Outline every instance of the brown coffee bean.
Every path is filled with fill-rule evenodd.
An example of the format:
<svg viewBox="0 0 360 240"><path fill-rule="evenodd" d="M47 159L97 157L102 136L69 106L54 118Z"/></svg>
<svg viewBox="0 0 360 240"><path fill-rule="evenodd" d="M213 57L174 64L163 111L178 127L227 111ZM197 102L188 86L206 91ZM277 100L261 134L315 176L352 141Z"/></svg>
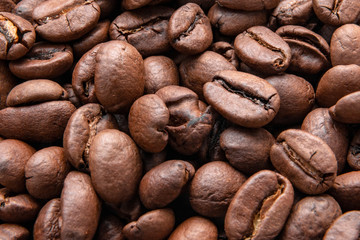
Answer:
<svg viewBox="0 0 360 240"><path fill-rule="evenodd" d="M162 208L166 206L173 201L178 197L185 186L191 180L194 175L195 171L194 167L188 162L180 160L169 160L155 167L145 174L140 183L139 188L139 195L142 203L146 208L151 209Z"/></svg>
<svg viewBox="0 0 360 240"><path fill-rule="evenodd" d="M227 209L233 197L243 183L244 183L247 177L238 171L225 162L219 161L214 161L204 165L197 170L190 184L189 196L190 204L195 211L200 214L207 217L224 217Z"/></svg>
<svg viewBox="0 0 360 240"><path fill-rule="evenodd" d="M322 23L338 26L348 23L352 23L357 21L359 17L360 13L360 4L358 1L354 0L313 0L313 8L316 15Z"/></svg>
<svg viewBox="0 0 360 240"><path fill-rule="evenodd" d="M335 105L338 100L346 95L360 90L360 86L358 83L357 79L360 78L360 66L353 64L349 65L339 65L332 68L327 71L321 78L318 84L316 91L316 99L318 104L323 107L330 107L333 105Z"/></svg>
<svg viewBox="0 0 360 240"><path fill-rule="evenodd" d="M58 140L62 137L64 131L67 123L70 117L75 110L75 106L68 101L51 101L34 105L18 107L9 107L0 111L0 121L2 124L0 127L0 135L7 138L13 138L26 141L47 142L52 142Z"/></svg>
<svg viewBox="0 0 360 240"><path fill-rule="evenodd" d="M61 218L61 212L60 205L61 201L60 198L54 198L46 203L42 208L39 213L35 222L33 231L33 235L34 239L41 240L53 239L54 240L60 240Z"/></svg>
<svg viewBox="0 0 360 240"><path fill-rule="evenodd" d="M224 151L227 159L231 165L240 171L247 174L253 174L261 170L267 169L271 169L270 154L270 147L274 144L275 140L273 136L266 130L262 128L255 129L251 129L238 127L230 127L222 132L220 136L220 146Z"/></svg>
<svg viewBox="0 0 360 240"><path fill-rule="evenodd" d="M7 96L10 91L17 83L16 79L15 78L12 74L10 70L9 71L8 63L5 61L0 60L0 110L6 107L6 100Z"/></svg>
<svg viewBox="0 0 360 240"><path fill-rule="evenodd" d="M285 74L281 75L276 75L269 77L265 79L276 89L279 95L280 99L280 108L278 112L272 122L274 124L281 125L279 124L290 125L300 123L304 118L311 110L315 103L315 93L313 88L311 84L303 78L295 75L289 74Z"/></svg>
<svg viewBox="0 0 360 240"><path fill-rule="evenodd" d="M6 103L8 107L13 107L19 105L24 105L45 102L47 101L66 100L68 99L68 95L65 89L64 89L57 83L53 81L44 79L38 80L30 80L20 84L16 86L9 92Z"/></svg>
<svg viewBox="0 0 360 240"><path fill-rule="evenodd" d="M17 3L15 8L14 8L12 12L17 15L23 18L32 23L33 23L32 13L35 7L41 3L45 1L46 0L21 0L21 1Z"/></svg>
<svg viewBox="0 0 360 240"><path fill-rule="evenodd" d="M176 10L172 15L169 21L168 30L168 38L170 42L171 46L179 52L186 54L192 55L203 52L205 50L211 45L213 39L211 26L209 18L205 14L199 5L195 3L187 3Z"/></svg>
<svg viewBox="0 0 360 240"><path fill-rule="evenodd" d="M62 223L60 228L61 234L61 239L78 239L91 240L93 237L96 231L101 210L101 204L91 183L91 179L87 174L74 171L71 171L65 179L61 197L61 203L60 207Z"/></svg>
<svg viewBox="0 0 360 240"><path fill-rule="evenodd" d="M250 74L234 71L228 71L224 70L217 73L211 82L209 82L204 85L204 95L207 102L218 112L225 118L234 123L245 127L256 128L264 126L274 118L280 107L280 98L275 88L265 80Z"/></svg>
<svg viewBox="0 0 360 240"><path fill-rule="evenodd" d="M251 2L244 0L218 0L217 3L221 6L228 7L226 8L241 10L250 11L254 11L266 9L271 9L276 7L280 1L281 0L259 0L249 1Z"/></svg>
<svg viewBox="0 0 360 240"><path fill-rule="evenodd" d="M35 152L35 149L26 143L15 139L6 139L0 142L0 184L10 190L16 192L25 192L25 164Z"/></svg>
<svg viewBox="0 0 360 240"><path fill-rule="evenodd" d="M265 10L259 11L243 11L235 10L219 6L218 4L214 4L208 12L208 16L212 25L216 28L218 28L221 34L228 36L235 36L241 33L251 27L255 26L266 25L267 21L267 14Z"/></svg>
<svg viewBox="0 0 360 240"><path fill-rule="evenodd" d="M280 173L287 177L296 188L307 194L319 194L324 192L330 188L333 184L336 176L337 168L337 163L335 155L329 146L320 138L302 130L293 129L289 129L282 132L277 138L277 142L272 147L270 153L270 158L273 165Z"/></svg>
<svg viewBox="0 0 360 240"><path fill-rule="evenodd" d="M98 100L104 107L107 110L111 112L126 112L129 110L132 103L143 94L144 88L144 66L142 57L136 49L128 43L117 40L113 40L102 44L96 54L95 76L94 79L95 89L95 93Z"/></svg>
<svg viewBox="0 0 360 240"><path fill-rule="evenodd" d="M10 239L25 240L30 239L30 234L29 230L24 227L20 225L14 224L10 224L4 223L6 224L0 224L0 239Z"/></svg>
<svg viewBox="0 0 360 240"><path fill-rule="evenodd" d="M308 74L316 74L327 69L330 65L329 60L328 60L330 48L328 44L324 38L312 31L306 28L301 26L291 25L281 27L275 31L280 35L291 48L291 61L288 70Z"/></svg>
<svg viewBox="0 0 360 240"><path fill-rule="evenodd" d="M32 17L36 24L35 27L36 32L43 38L52 42L66 42L78 39L79 38L94 28L98 21L100 16L100 8L96 1L89 2L81 0L51 0L40 3L33 11Z"/></svg>
<svg viewBox="0 0 360 240"><path fill-rule="evenodd" d="M180 224L172 233L168 239L169 240L217 240L218 234L217 228L216 227L214 223L207 219L202 217L196 216L189 218Z"/></svg>
<svg viewBox="0 0 360 240"><path fill-rule="evenodd" d="M20 58L26 54L32 47L35 41L35 32L34 28L31 23L21 17L11 13L7 12L0 12L0 60L15 60Z"/></svg>
<svg viewBox="0 0 360 240"><path fill-rule="evenodd" d="M102 216L100 217L98 229L94 239L97 240L125 240L125 237L122 230L123 230L123 225L119 218L114 215L109 213L102 210Z"/></svg>
<svg viewBox="0 0 360 240"><path fill-rule="evenodd" d="M360 44L358 40L354 40L360 38L360 26L353 24L345 24L335 30L332 36L330 44L330 51L331 61L333 66L339 65L343 65L354 64L360 65ZM356 3L358 6L358 11L360 15L360 3L351 1L353 7ZM343 2L351 2L345 0Z"/></svg>
<svg viewBox="0 0 360 240"><path fill-rule="evenodd" d="M137 221L131 222L124 226L123 231L125 237L130 240L148 240L150 239L155 240L159 240L164 239L170 234L174 227L175 223L175 218L173 210L169 209L159 209L148 212L141 216Z"/></svg>
<svg viewBox="0 0 360 240"><path fill-rule="evenodd" d="M235 52L233 45L230 44L230 43L223 41L219 41L212 44L210 49L215 52L218 53L224 57L237 69L239 68L240 61L236 55Z"/></svg>
<svg viewBox="0 0 360 240"><path fill-rule="evenodd" d="M344 168L346 160L347 151L349 144L348 135L348 130L345 125L335 121L332 119L329 113L329 110L325 108L317 108L309 113L304 120L302 124L301 129L310 133L322 139L333 151L335 155L337 160L337 164L338 168L337 173L341 173Z"/></svg>
<svg viewBox="0 0 360 240"><path fill-rule="evenodd" d="M66 44L56 44L44 42L37 42L29 52L22 58L15 61L11 61L9 64L9 67L12 73L19 78L27 80L32 79L50 79L58 77L67 71L71 66L73 62L73 54L71 46Z"/></svg>
<svg viewBox="0 0 360 240"><path fill-rule="evenodd" d="M344 212L351 210L360 210L360 203L358 200L360 196L360 171L352 171L347 173L342 174L336 177L334 184L330 190L330 194L335 198L340 205Z"/></svg>
<svg viewBox="0 0 360 240"><path fill-rule="evenodd" d="M316 196L306 197L300 200L293 208L285 225L280 240L306 240L323 239L323 236L334 220L342 214L339 204L330 196L325 194Z"/></svg>
<svg viewBox="0 0 360 240"><path fill-rule="evenodd" d="M102 130L107 129L117 128L117 123L114 117L110 114L106 113L101 105L92 103L90 103L81 107L74 112L71 116L67 124L66 128L64 132L63 140L63 144L66 156L68 160L76 169L81 170L88 171L89 165L89 151L95 136Z"/></svg>
<svg viewBox="0 0 360 240"><path fill-rule="evenodd" d="M269 20L269 25L275 29L279 26L288 25L300 25L304 26L308 21L313 13L312 4L312 0L284 0L279 2L279 3L272 13Z"/></svg>
<svg viewBox="0 0 360 240"><path fill-rule="evenodd" d="M170 44L168 38L168 26L169 20L174 11L174 9L163 6L151 6L131 11L126 11L119 15L111 24L109 31L110 38L114 40L120 40L128 42L132 45L144 56L148 56L162 53L170 49Z"/></svg>
<svg viewBox="0 0 360 240"><path fill-rule="evenodd" d="M64 149L60 147L53 146L53 147L44 148L34 153L26 163L25 168L26 188L30 195L38 199L51 199L55 197L59 197L62 189L64 180L66 176L70 170L70 165L65 158Z"/></svg>
<svg viewBox="0 0 360 240"><path fill-rule="evenodd" d="M212 79L218 71L225 70L237 70L234 66L221 55L212 51L206 51L200 55L193 56L188 58L181 62L179 69L181 78L181 84L195 92L201 100L204 100L203 89L204 84L212 81Z"/></svg>
<svg viewBox="0 0 360 240"><path fill-rule="evenodd" d="M337 218L332 224L326 232L324 237L323 240L357 240L360 233L360 211L351 211L345 213Z"/></svg>
<svg viewBox="0 0 360 240"><path fill-rule="evenodd" d="M272 171L266 170L262 170L251 176L239 189L232 200L225 216L225 232L229 240L242 239L274 239L280 232L289 214L293 202L294 194L292 186L289 180L281 175Z"/></svg>
<svg viewBox="0 0 360 240"><path fill-rule="evenodd" d="M40 210L41 206L37 201L28 194L17 194L12 193L9 189L5 188L0 188L0 220L9 223L20 223L33 222L36 218L37 215Z"/></svg>
<svg viewBox="0 0 360 240"><path fill-rule="evenodd" d="M345 96L339 99L336 104L329 109L329 112L332 118L337 121L350 124L360 123L360 109L358 109L360 104L360 91L359 91L352 93Z"/></svg>
<svg viewBox="0 0 360 240"><path fill-rule="evenodd" d="M106 129L99 133L93 138L89 153L89 168L91 175L91 180L96 191L105 202L118 206L127 201L130 201L135 195L137 191L137 187L142 177L142 164L139 152L133 140L127 135L115 129Z"/></svg>
<svg viewBox="0 0 360 240"><path fill-rule="evenodd" d="M144 60L145 76L144 74L145 84L144 94L152 94L154 93L163 87L170 85L179 85L179 74L178 69L173 60L165 56L150 56Z"/></svg>
<svg viewBox="0 0 360 240"><path fill-rule="evenodd" d="M355 170L360 170L360 131L358 130L357 130L354 135L352 139L348 150L347 161L350 167Z"/></svg>
<svg viewBox="0 0 360 240"><path fill-rule="evenodd" d="M163 101L158 95L154 94L148 94L141 97L135 101L130 110L129 115L129 129L132 137L137 144L143 149L148 152L154 153L161 152L167 145L169 136L167 131L165 129L169 123L170 117L169 109L168 109Z"/></svg>
<svg viewBox="0 0 360 240"><path fill-rule="evenodd" d="M253 69L266 74L275 74L283 72L287 69L290 63L291 59L291 50L288 44L278 35L269 29L263 26L255 26L248 29L236 37L234 43L235 51L238 57L247 65Z"/></svg>
<svg viewBox="0 0 360 240"><path fill-rule="evenodd" d="M102 20L104 21L99 21L97 25L89 32L79 39L72 43L72 45L75 57L79 58L95 46L100 43L105 42L109 39L108 33L110 25L110 21L108 20ZM99 1L96 2L99 3Z"/></svg>

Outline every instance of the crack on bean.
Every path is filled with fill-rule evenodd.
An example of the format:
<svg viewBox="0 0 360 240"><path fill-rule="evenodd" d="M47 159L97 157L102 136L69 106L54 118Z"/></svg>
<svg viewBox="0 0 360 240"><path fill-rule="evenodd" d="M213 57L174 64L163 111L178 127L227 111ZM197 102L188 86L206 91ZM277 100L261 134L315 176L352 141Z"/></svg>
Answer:
<svg viewBox="0 0 360 240"><path fill-rule="evenodd" d="M263 39L256 34L252 32L247 30L245 34L250 38L257 42L262 46L274 52L279 52L282 57L283 58L279 58L274 61L274 65L276 68L280 68L284 67L286 61L286 57L285 53L281 49L271 45L271 44L268 43Z"/></svg>
<svg viewBox="0 0 360 240"><path fill-rule="evenodd" d="M224 88L228 91L235 94L240 95L240 96L249 100L255 104L262 106L265 110L269 110L270 109L274 111L275 111L271 105L270 100L276 95L278 95L275 93L273 94L267 99L264 98L259 96L255 96L255 95L248 92L246 92L243 90L236 89L224 80L222 79L217 78L212 81L219 83L223 88Z"/></svg>
<svg viewBox="0 0 360 240"><path fill-rule="evenodd" d="M307 160L303 158L298 154L297 154L295 150L290 147L286 142L287 141L284 141L280 143L285 153L289 158L292 162L294 162L297 166L303 170L303 172L320 183L320 184L325 182L326 178L327 178L333 175L332 173L323 173L310 164L311 159L316 155L317 151L313 152L310 157L309 160Z"/></svg>
<svg viewBox="0 0 360 240"><path fill-rule="evenodd" d="M88 168L89 160L89 153L90 147L93 141L93 140L97 133L97 125L100 120L101 120L103 114L101 111L100 113L91 119L88 119L89 133L89 137L84 149L83 156L85 167Z"/></svg>
<svg viewBox="0 0 360 240"><path fill-rule="evenodd" d="M0 33L3 34L6 40L9 44L10 46L13 44L18 42L19 41L18 28L14 25L12 21L11 21L7 18L1 15L0 16Z"/></svg>
<svg viewBox="0 0 360 240"><path fill-rule="evenodd" d="M282 37L285 41L288 40L293 40L307 43L314 47L314 48L319 49L322 54L327 57L328 55L328 51L317 41L313 41L310 39L309 38L297 35L285 34L287 35L282 36Z"/></svg>
<svg viewBox="0 0 360 240"><path fill-rule="evenodd" d="M42 51L38 53L35 54L35 55L28 57L28 59L33 60L48 60L54 57L54 53L65 51L65 49L51 49L53 50L46 51Z"/></svg>
<svg viewBox="0 0 360 240"><path fill-rule="evenodd" d="M203 15L199 13L198 12L195 16L195 17L193 21L185 32L180 33L180 34L176 39L175 37L174 42L179 41L183 38L184 38L190 35L191 32L193 31L197 24L201 23L201 19L203 18Z"/></svg>

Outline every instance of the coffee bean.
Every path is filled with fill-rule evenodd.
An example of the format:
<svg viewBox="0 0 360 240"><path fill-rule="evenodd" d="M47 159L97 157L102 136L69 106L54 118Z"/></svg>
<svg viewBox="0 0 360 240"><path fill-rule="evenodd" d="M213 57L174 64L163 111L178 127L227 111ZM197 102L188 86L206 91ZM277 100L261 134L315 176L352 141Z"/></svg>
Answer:
<svg viewBox="0 0 360 240"><path fill-rule="evenodd" d="M267 124L274 118L280 107L280 99L276 90L267 82L265 80L250 74L234 71L219 71L214 77L212 81L205 84L204 87L204 95L207 102L224 117L230 121L241 126L253 128L261 127Z"/></svg>
<svg viewBox="0 0 360 240"><path fill-rule="evenodd" d="M44 240L49 239L60 240L61 218L60 206L61 202L61 198L54 198L49 201L43 206L38 215L34 225L33 235L34 239Z"/></svg>
<svg viewBox="0 0 360 240"><path fill-rule="evenodd" d="M271 162L278 171L290 180L293 185L302 192L309 194L319 194L324 192L330 188L334 183L337 170L337 163L335 155L329 146L321 139L305 131L293 129L289 129L282 132L277 138L277 142L272 147L270 153Z"/></svg>
<svg viewBox="0 0 360 240"><path fill-rule="evenodd" d="M360 212L360 211L349 211L338 217L332 224L326 232L324 238L322 239L327 240L337 240L354 239L358 238L359 234Z"/></svg>
<svg viewBox="0 0 360 240"><path fill-rule="evenodd" d="M0 238L3 239L14 239L25 240L30 238L30 234L29 230L24 227L20 225L14 224L0 224Z"/></svg>
<svg viewBox="0 0 360 240"><path fill-rule="evenodd" d="M251 239L274 239L280 232L289 214L293 202L294 194L291 183L286 178L279 174L268 170L264 170L258 172L250 177L239 189L232 200L225 216L225 232L229 240L250 238Z"/></svg>

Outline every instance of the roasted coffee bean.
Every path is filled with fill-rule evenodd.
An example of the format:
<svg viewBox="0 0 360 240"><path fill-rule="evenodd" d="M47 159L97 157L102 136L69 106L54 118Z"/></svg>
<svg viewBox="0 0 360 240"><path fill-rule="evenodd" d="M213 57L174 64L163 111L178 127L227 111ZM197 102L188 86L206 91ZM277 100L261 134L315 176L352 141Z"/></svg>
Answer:
<svg viewBox="0 0 360 240"><path fill-rule="evenodd" d="M253 174L261 170L267 169L271 169L270 154L270 147L274 144L275 140L273 136L266 130L262 128L255 129L251 129L238 127L230 127L222 132L220 136L220 145L222 150L224 150L226 158L231 165L240 171L247 174Z"/></svg>
<svg viewBox="0 0 360 240"><path fill-rule="evenodd" d="M35 27L36 32L43 38L52 42L66 42L78 39L95 27L100 17L100 7L95 1L73 0L51 0L40 3L33 11L32 17L36 24Z"/></svg>
<svg viewBox="0 0 360 240"><path fill-rule="evenodd" d="M6 61L4 61L0 60L0 110L6 107L6 102L7 96L8 94L11 90L17 83L16 79L15 78L12 74L8 67L8 65Z"/></svg>
<svg viewBox="0 0 360 240"><path fill-rule="evenodd" d="M64 100L68 100L68 95L65 89L64 89L57 83L50 80L42 79L40 80L30 80L20 84L16 86L9 92L6 103L7 106L12 107L19 105L25 105L44 102L49 101Z"/></svg>
<svg viewBox="0 0 360 240"><path fill-rule="evenodd" d="M123 233L126 238L130 240L147 240L151 239L154 240L158 240L165 239L171 232L174 227L175 223L175 218L173 210L169 209L159 209L147 212L143 215L136 221L128 223L123 229Z"/></svg>
<svg viewBox="0 0 360 240"><path fill-rule="evenodd" d="M168 38L172 47L181 53L192 55L203 52L205 50L211 45L213 39L211 26L209 18L205 14L199 5L192 3L187 3L176 10L172 15L169 21L168 32Z"/></svg>
<svg viewBox="0 0 360 240"><path fill-rule="evenodd" d="M26 141L45 142L52 142L61 139L67 123L71 115L76 109L72 103L68 101L51 101L38 104L18 107L9 107L0 111L0 121L2 124L0 127L0 135L7 138L13 138Z"/></svg>
<svg viewBox="0 0 360 240"><path fill-rule="evenodd" d="M122 230L123 228L123 224L120 220L119 218L112 214L104 211L105 210L102 210L102 214L99 221L99 225L94 239L97 240L125 240L125 237Z"/></svg>
<svg viewBox="0 0 360 240"><path fill-rule="evenodd" d="M169 20L174 10L170 8L162 6L151 6L131 11L126 11L121 14L112 22L109 30L110 38L114 40L122 40L131 44L144 56L159 54L170 49L170 44L168 38L168 26Z"/></svg>
<svg viewBox="0 0 360 240"><path fill-rule="evenodd" d="M265 10L259 11L243 11L235 10L219 6L218 4L214 4L209 11L208 16L212 25L216 28L218 28L221 34L228 36L235 36L241 33L251 27L256 26L262 25L266 25L267 21L267 13Z"/></svg>
<svg viewBox="0 0 360 240"><path fill-rule="evenodd" d="M224 41L220 41L212 44L210 49L215 52L218 53L224 57L237 69L239 68L240 61L239 60L235 53L234 47L229 43Z"/></svg>
<svg viewBox="0 0 360 240"><path fill-rule="evenodd" d="M204 165L197 170L190 184L189 196L190 204L195 211L200 214L207 217L224 217L227 209L233 197L243 183L244 183L247 177L238 171L225 162L219 161L214 161Z"/></svg>
<svg viewBox="0 0 360 240"><path fill-rule="evenodd" d="M252 1L244 0L218 0L217 3L221 6L228 7L226 8L241 10L250 11L254 11L266 9L272 9L276 7L279 4L280 0L256 0Z"/></svg>
<svg viewBox="0 0 360 240"><path fill-rule="evenodd" d="M342 214L339 204L335 200L335 199L328 195L319 195L317 196L305 197L295 204L291 212L282 232L280 239L283 240L307 240L322 239L326 231L334 221L334 220Z"/></svg>
<svg viewBox="0 0 360 240"><path fill-rule="evenodd" d="M274 118L280 107L280 98L275 88L265 80L250 74L234 71L221 71L216 74L211 82L209 82L204 85L204 95L207 102L218 112L225 118L234 123L245 127L256 128L264 126Z"/></svg>
<svg viewBox="0 0 360 240"><path fill-rule="evenodd" d="M316 74L327 69L330 65L329 60L328 60L330 48L326 40L319 35L312 31L306 28L301 26L292 25L288 25L279 28L275 31L287 42L291 49L291 61L288 70L298 72L305 74Z"/></svg>
<svg viewBox="0 0 360 240"><path fill-rule="evenodd" d="M302 192L309 194L319 194L324 192L330 188L333 184L336 176L337 168L337 163L335 155L329 146L320 138L302 130L293 129L289 129L282 132L277 138L277 142L272 147L270 153L270 158L273 165L279 172L289 179L294 186Z"/></svg>
<svg viewBox="0 0 360 240"><path fill-rule="evenodd" d="M114 117L110 114L106 113L101 105L92 103L93 104L89 103L81 107L74 112L68 122L64 133L63 140L63 144L66 156L68 160L76 169L81 170L88 171L89 165L89 152L95 136L102 130L107 129L117 128L117 123Z"/></svg>
<svg viewBox="0 0 360 240"><path fill-rule="evenodd" d="M288 25L302 25L302 26L306 25L312 14L312 0L282 0L273 11L270 17L269 22L270 27L275 29L279 26Z"/></svg>
<svg viewBox="0 0 360 240"><path fill-rule="evenodd" d="M355 170L360 170L360 130L357 130L354 134L349 147L347 157L347 161L350 167Z"/></svg>
<svg viewBox="0 0 360 240"><path fill-rule="evenodd" d="M359 41L353 39L360 39L360 26L353 24L346 24L336 29L333 34L331 39L330 46L330 51L331 61L333 66L339 65L343 65L354 64L360 65L360 50L359 52L360 45ZM360 2L356 2L358 5L358 10L360 15ZM346 0L343 1L346 2Z"/></svg>
<svg viewBox="0 0 360 240"><path fill-rule="evenodd" d="M148 152L154 153L161 152L166 146L168 142L169 135L165 128L169 124L170 118L170 114L169 110L166 106L162 99L155 94L148 94L141 97L135 101L130 110L128 124L129 122L129 129L132 137L137 144L144 150Z"/></svg>
<svg viewBox="0 0 360 240"><path fill-rule="evenodd" d="M15 61L11 61L9 64L9 68L14 75L18 77L26 80L33 79L50 79L58 77L67 71L71 66L73 62L73 54L71 46L66 44L56 44L45 42L37 42L29 52L22 58Z"/></svg>
<svg viewBox="0 0 360 240"><path fill-rule="evenodd" d="M144 66L142 57L136 49L128 43L118 40L114 40L102 44L97 52L95 59L96 63L95 68L95 74L94 78L95 92L98 101L103 105L105 109L111 112L127 112L130 108L132 103L143 94L144 88Z"/></svg>
<svg viewBox="0 0 360 240"><path fill-rule="evenodd" d="M20 58L26 54L32 47L35 41L35 33L34 28L31 23L24 19L14 14L6 12L0 12L0 60L15 60Z"/></svg>
<svg viewBox="0 0 360 240"><path fill-rule="evenodd" d="M25 166L30 157L35 153L35 149L26 143L15 139L6 139L0 142L0 184L10 190L16 192L25 192Z"/></svg>
<svg viewBox="0 0 360 240"><path fill-rule="evenodd" d="M53 147L44 148L34 153L26 163L25 168L26 188L30 195L38 199L51 199L55 197L59 197L62 189L64 180L66 176L70 170L70 165L65 157L64 149L60 147L53 146Z"/></svg>
<svg viewBox="0 0 360 240"><path fill-rule="evenodd" d="M217 240L218 232L218 231L214 223L207 219L202 217L196 216L189 218L183 222L179 225L177 227L172 233L168 239L169 240Z"/></svg>
<svg viewBox="0 0 360 240"><path fill-rule="evenodd" d="M356 108L359 106L360 98L360 91L359 91L352 93L345 96L340 99L339 100L336 104L329 109L329 112L332 118L337 121L345 123L360 123L360 114L358 109Z"/></svg>
<svg viewBox="0 0 360 240"><path fill-rule="evenodd" d="M242 239L274 239L280 232L290 212L294 196L293 188L289 180L281 175L272 171L264 170L253 175L242 185L233 198L227 211L225 218L225 232L229 240Z"/></svg>
<svg viewBox="0 0 360 240"><path fill-rule="evenodd" d="M33 232L33 238L39 240L53 239L54 240L60 240L61 216L60 206L61 202L61 198L54 198L46 203L42 208L39 213L35 222Z"/></svg>
<svg viewBox="0 0 360 240"><path fill-rule="evenodd" d="M248 29L236 37L234 43L235 51L238 57L247 65L253 69L266 74L275 74L283 72L287 69L291 61L291 50L288 44L278 35L269 29L265 27L261 26L255 26Z"/></svg>
<svg viewBox="0 0 360 240"><path fill-rule="evenodd" d="M88 51L98 44L107 41L109 37L108 35L108 31L110 26L110 21L108 20L104 20L99 22L98 23L91 31L86 34L81 38L72 43L73 51L74 51L74 55L79 58L85 54Z"/></svg>
<svg viewBox="0 0 360 240"><path fill-rule="evenodd" d="M323 240L357 240L360 233L360 211L351 211L345 213L337 218L332 224L326 232L324 237Z"/></svg>
<svg viewBox="0 0 360 240"><path fill-rule="evenodd" d="M348 136L349 137L347 126L332 119L329 113L329 110L325 108L317 108L312 111L307 115L302 124L301 129L310 133L322 139L333 151L335 155L337 160L337 164L338 168L337 173L341 173L344 168L346 160L347 151L349 144Z"/></svg>
<svg viewBox="0 0 360 240"><path fill-rule="evenodd" d="M199 151L202 145L210 133L213 123L213 114L209 108L202 110L197 95L188 88L172 85L163 88L157 91L156 95L160 97L164 102L170 113L170 117L169 122L165 129L169 135L169 145L176 151L185 155L190 155Z"/></svg>
<svg viewBox="0 0 360 240"><path fill-rule="evenodd" d="M344 212L351 210L360 210L360 203L358 200L360 196L360 171L351 171L337 176L333 185L329 192L337 201L340 205Z"/></svg>
<svg viewBox="0 0 360 240"><path fill-rule="evenodd" d="M341 98L349 94L360 90L360 86L357 81L360 77L360 66L353 64L348 65L339 65L332 68L327 71L321 78L318 84L316 91L316 100L319 105L323 107L330 107L335 104Z"/></svg>
<svg viewBox="0 0 360 240"><path fill-rule="evenodd" d="M338 26L348 23L352 23L359 20L360 12L360 2L353 0L313 0L313 8L316 15L322 23Z"/></svg>
<svg viewBox="0 0 360 240"><path fill-rule="evenodd" d="M200 55L193 56L188 58L181 62L179 69L181 78L181 84L186 87L194 91L198 95L201 100L204 100L203 89L204 84L212 81L212 79L218 71L225 70L237 70L226 58L219 54L212 51L206 51Z"/></svg>
<svg viewBox="0 0 360 240"><path fill-rule="evenodd" d="M41 208L41 205L32 197L28 194L22 193L24 194L15 194L6 188L0 188L0 220L9 223L20 223L33 222L36 218L37 215Z"/></svg>
<svg viewBox="0 0 360 240"><path fill-rule="evenodd" d="M87 174L74 171L71 171L65 179L61 197L60 211L61 217L61 225L60 229L61 235L61 239L92 239L96 231L101 210L101 206L100 201L91 183L91 179Z"/></svg>
<svg viewBox="0 0 360 240"><path fill-rule="evenodd" d="M136 195L138 186L142 176L142 162L137 147L131 138L126 134L115 129L107 129L100 132L94 136L90 145L89 156L89 168L91 175L91 180L95 190L102 200L108 203L118 206L125 202L132 200L135 195Z"/></svg>
<svg viewBox="0 0 360 240"><path fill-rule="evenodd" d="M276 75L269 77L265 79L276 89L279 95L280 99L280 108L278 112L272 122L274 124L281 125L279 124L290 125L300 123L304 118L311 110L315 103L315 93L313 88L311 84L303 78L295 75L289 74L285 74L281 75Z"/></svg>
<svg viewBox="0 0 360 240"><path fill-rule="evenodd" d="M180 160L169 160L155 167L145 174L140 183L139 188L139 195L142 203L146 208L151 209L163 208L173 201L178 197L185 186L191 180L194 175L195 171L194 167L188 162Z"/></svg>
<svg viewBox="0 0 360 240"><path fill-rule="evenodd" d="M144 74L145 84L144 94L152 94L163 87L170 85L179 85L179 74L178 69L173 60L165 56L150 56L144 60L145 76Z"/></svg>
<svg viewBox="0 0 360 240"><path fill-rule="evenodd" d="M32 13L35 7L41 3L45 1L46 0L21 0L21 1L17 3L15 8L14 8L12 12L17 15L23 18L32 23L33 23Z"/></svg>
<svg viewBox="0 0 360 240"><path fill-rule="evenodd" d="M14 224L0 224L0 239L10 239L25 240L30 239L30 234L29 230L24 227L20 225Z"/></svg>

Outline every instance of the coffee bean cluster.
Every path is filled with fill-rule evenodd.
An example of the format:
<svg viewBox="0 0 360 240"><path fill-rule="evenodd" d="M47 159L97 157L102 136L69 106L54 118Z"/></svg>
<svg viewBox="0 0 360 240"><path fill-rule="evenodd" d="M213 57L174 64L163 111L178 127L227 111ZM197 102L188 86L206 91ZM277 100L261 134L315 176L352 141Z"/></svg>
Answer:
<svg viewBox="0 0 360 240"><path fill-rule="evenodd" d="M126 240L359 240L360 231L360 0L82 0L0 0L0 240L14 240Z"/></svg>

